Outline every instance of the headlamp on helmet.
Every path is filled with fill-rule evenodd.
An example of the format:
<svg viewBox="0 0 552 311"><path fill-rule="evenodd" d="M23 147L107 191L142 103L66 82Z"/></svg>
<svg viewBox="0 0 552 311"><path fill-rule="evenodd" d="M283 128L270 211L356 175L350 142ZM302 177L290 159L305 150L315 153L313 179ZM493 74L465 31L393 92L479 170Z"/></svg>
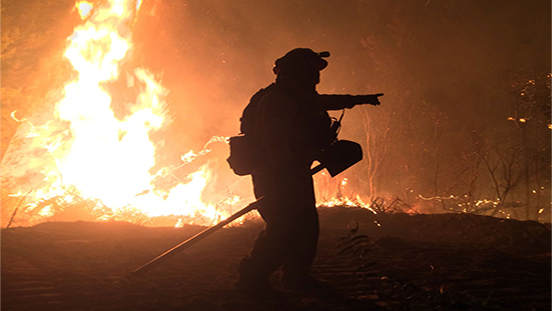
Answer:
<svg viewBox="0 0 552 311"><path fill-rule="evenodd" d="M326 51L317 53L310 49L304 48L298 48L290 51L282 57L275 61L274 73L278 75L285 71L308 71L315 70L320 71L324 69L328 64L327 60L322 59L330 56L330 53Z"/></svg>

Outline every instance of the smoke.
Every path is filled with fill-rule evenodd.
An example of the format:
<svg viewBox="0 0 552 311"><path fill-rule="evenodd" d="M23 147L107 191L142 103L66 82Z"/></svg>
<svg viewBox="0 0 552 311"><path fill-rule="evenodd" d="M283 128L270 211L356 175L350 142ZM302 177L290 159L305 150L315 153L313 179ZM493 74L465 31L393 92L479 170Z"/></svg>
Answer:
<svg viewBox="0 0 552 311"><path fill-rule="evenodd" d="M490 179L485 179L477 189L470 189L467 170L477 170L476 174L485 174L483 166L474 167L467 159L474 153L491 161L488 151L505 142L515 146L513 123L506 121L514 112L518 94L512 85L528 77L548 74L550 67L550 4L544 1L495 1L482 3L478 1L337 1L160 1L147 3L154 13L142 19L143 33L137 36L143 43L140 53L147 64L164 72L164 81L172 92L171 107L175 120L172 130L174 143L166 145L176 151L181 142L197 146L208 140L211 135L229 136L238 133L240 113L253 93L273 81L272 66L275 59L296 47L307 47L317 51L330 50L329 66L323 72L319 92L359 94L385 92L381 107L358 107L346 112L342 137L363 143L369 158L346 173L349 192L369 196L397 196L414 203L412 197L421 194L431 197L453 193L460 195L476 190L479 196L495 196ZM540 130L542 141L531 143L541 145L550 135L548 130ZM537 184L546 187L551 183L545 173Z"/></svg>

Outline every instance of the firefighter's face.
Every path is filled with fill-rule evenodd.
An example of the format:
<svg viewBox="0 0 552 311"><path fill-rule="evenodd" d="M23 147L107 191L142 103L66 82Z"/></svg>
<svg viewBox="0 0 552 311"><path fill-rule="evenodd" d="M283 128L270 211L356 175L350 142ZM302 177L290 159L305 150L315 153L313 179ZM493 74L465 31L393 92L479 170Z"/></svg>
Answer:
<svg viewBox="0 0 552 311"><path fill-rule="evenodd" d="M312 59L305 63L303 68L302 69L303 75L306 81L309 81L310 84L315 85L319 84L320 82L320 71L325 68L327 64L328 63L321 59ZM321 62L322 61L326 64L322 66Z"/></svg>
<svg viewBox="0 0 552 311"><path fill-rule="evenodd" d="M309 73L307 76L308 81L314 85L316 85L320 83L320 71L316 70L314 70L310 72Z"/></svg>

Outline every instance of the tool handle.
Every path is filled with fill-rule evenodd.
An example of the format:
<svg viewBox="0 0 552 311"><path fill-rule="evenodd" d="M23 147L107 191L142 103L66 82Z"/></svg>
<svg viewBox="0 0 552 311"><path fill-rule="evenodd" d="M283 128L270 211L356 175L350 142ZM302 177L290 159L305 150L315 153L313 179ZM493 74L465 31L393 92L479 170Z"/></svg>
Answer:
<svg viewBox="0 0 552 311"><path fill-rule="evenodd" d="M262 203L264 197L262 197L251 203L244 208L230 216L226 219L217 224L202 231L192 237L172 248L135 270L128 275L130 276L136 277L142 275L166 261L180 252L195 244L211 234L256 208ZM312 176L313 175L325 168L322 164L320 164L310 170Z"/></svg>
<svg viewBox="0 0 552 311"><path fill-rule="evenodd" d="M244 208L237 212L233 214L229 217L216 225L208 228L202 231L190 238L174 247L162 254L130 273L130 276L140 276L182 251L195 244L209 235L252 210L257 208L258 204L263 201L263 197L251 203Z"/></svg>

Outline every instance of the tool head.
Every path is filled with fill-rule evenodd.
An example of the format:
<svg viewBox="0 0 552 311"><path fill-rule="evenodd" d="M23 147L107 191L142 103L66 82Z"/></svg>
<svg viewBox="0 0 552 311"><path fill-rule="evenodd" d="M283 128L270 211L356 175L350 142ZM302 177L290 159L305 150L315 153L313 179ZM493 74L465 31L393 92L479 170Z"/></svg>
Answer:
<svg viewBox="0 0 552 311"><path fill-rule="evenodd" d="M362 147L358 143L346 140L338 140L323 150L317 159L328 171L332 177L334 177L363 159L363 154Z"/></svg>

